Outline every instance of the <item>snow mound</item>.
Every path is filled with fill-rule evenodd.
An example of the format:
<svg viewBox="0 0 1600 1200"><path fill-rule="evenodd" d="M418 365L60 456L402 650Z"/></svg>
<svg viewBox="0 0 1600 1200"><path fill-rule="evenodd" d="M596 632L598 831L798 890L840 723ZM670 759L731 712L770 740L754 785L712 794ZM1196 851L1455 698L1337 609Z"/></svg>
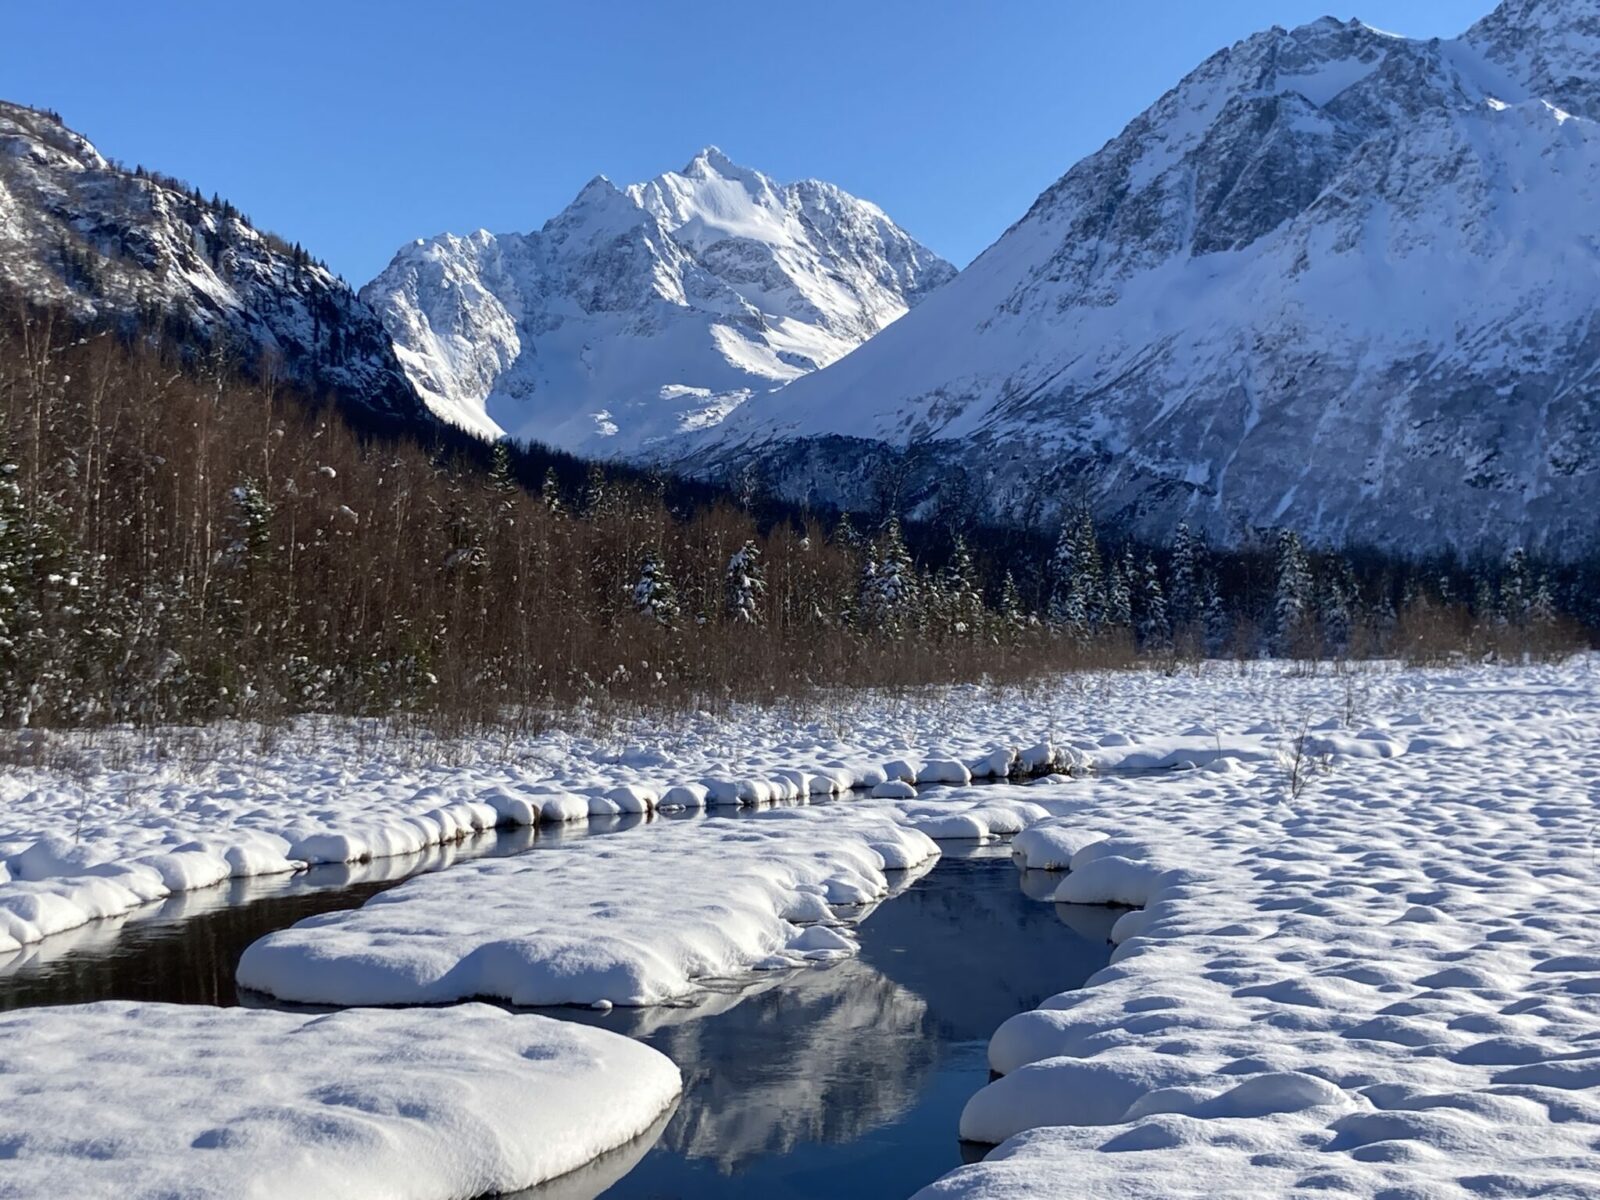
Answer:
<svg viewBox="0 0 1600 1200"><path fill-rule="evenodd" d="M579 843L561 854L475 861L443 875L422 876L371 899L362 909L315 917L249 946L237 970L241 985L289 1001L351 1005L439 1003L490 996L521 1005L656 1005L692 994L698 981L853 954L855 942L843 931L798 928L793 922L830 919L829 906L864 906L889 894L888 870L921 866L939 853L930 839L879 814L792 809L742 820L667 825L642 836Z"/></svg>
<svg viewBox="0 0 1600 1200"><path fill-rule="evenodd" d="M641 1043L599 1029L472 1004L439 1010L341 1012L324 1016L236 1008L106 1003L19 1011L0 1016L0 1194L20 1199L60 1196L228 1198L266 1195L435 1200L516 1190L562 1176L650 1131L681 1092L680 1073L666 1057Z"/></svg>
<svg viewBox="0 0 1600 1200"><path fill-rule="evenodd" d="M1347 734L1322 721L1334 766L1295 796L1278 770L1188 771L1160 781L1110 777L1027 789L1060 817L1019 836L1019 858L1059 862L1071 831L1094 828L1113 834L1077 846L1054 900L1139 905L1115 923L1113 960L1084 986L1007 1020L990 1039L989 1065L1002 1076L971 1097L960 1122L963 1138L1002 1144L981 1163L961 1168L919 1194L924 1198L1057 1197L1068 1179L1073 1193L1115 1200L1197 1195L1358 1197L1600 1194L1592 1147L1600 1142L1600 894L1591 792L1600 741L1600 696L1592 686L1592 660L1548 671L1407 675L1394 689L1401 704L1427 691L1430 726L1405 739L1390 736L1407 710ZM1217 701L1231 725L1249 715L1243 696ZM1266 725L1251 735L1268 751L1292 735ZM1296 731L1308 722L1298 713L1275 728Z"/></svg>

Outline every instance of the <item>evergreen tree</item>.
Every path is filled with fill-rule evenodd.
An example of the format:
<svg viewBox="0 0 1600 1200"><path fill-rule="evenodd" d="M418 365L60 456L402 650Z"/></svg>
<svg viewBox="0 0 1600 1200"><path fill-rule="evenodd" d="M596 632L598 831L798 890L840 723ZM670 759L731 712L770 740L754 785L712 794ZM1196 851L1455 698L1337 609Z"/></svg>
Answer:
<svg viewBox="0 0 1600 1200"><path fill-rule="evenodd" d="M676 626L681 614L678 596L660 556L653 551L647 553L641 566L640 574L632 589L632 596L635 607L642 613L652 618L659 624L670 629Z"/></svg>
<svg viewBox="0 0 1600 1200"><path fill-rule="evenodd" d="M945 623L948 631L958 636L971 636L978 631L984 611L984 605L976 569L964 538L959 534L955 534L950 559L940 580L940 590Z"/></svg>
<svg viewBox="0 0 1600 1200"><path fill-rule="evenodd" d="M852 551L858 551L862 548L863 540L854 525L850 514L847 510L841 514L830 536L830 543Z"/></svg>
<svg viewBox="0 0 1600 1200"><path fill-rule="evenodd" d="M1317 593L1316 612L1326 641L1332 651L1341 652L1349 647L1354 628L1359 597L1354 571L1346 560L1339 558L1330 567Z"/></svg>
<svg viewBox="0 0 1600 1200"><path fill-rule="evenodd" d="M606 476L603 469L597 464L592 464L587 472L582 498L582 511L584 516L590 519L596 519L609 513L611 494Z"/></svg>
<svg viewBox="0 0 1600 1200"><path fill-rule="evenodd" d="M1232 626L1217 577L1214 573L1207 573L1203 587L1203 620L1206 652L1213 655L1221 653L1227 645L1232 633Z"/></svg>
<svg viewBox="0 0 1600 1200"><path fill-rule="evenodd" d="M921 624L920 599L915 567L904 541L899 518L892 515L886 523L872 557L870 578L865 576L860 608L862 620L866 628L896 640Z"/></svg>
<svg viewBox="0 0 1600 1200"><path fill-rule="evenodd" d="M488 488L499 500L499 506L503 509L509 508L509 499L518 489L511 453L507 444L503 441L496 441L492 447L490 469L488 479Z"/></svg>
<svg viewBox="0 0 1600 1200"><path fill-rule="evenodd" d="M998 613L999 623L1002 632L1009 638L1015 639L1027 626L1027 616L1020 592L1015 581L1014 575L1008 570L1005 575L1001 591Z"/></svg>
<svg viewBox="0 0 1600 1200"><path fill-rule="evenodd" d="M246 480L229 491L229 496L234 509L228 518L233 538L226 550L227 558L237 565L247 565L264 559L270 547L273 507L258 484L253 480Z"/></svg>
<svg viewBox="0 0 1600 1200"><path fill-rule="evenodd" d="M1533 595L1533 588L1527 554L1520 546L1510 552L1503 567L1500 589L1500 613L1507 622L1518 627L1526 625L1529 618Z"/></svg>
<svg viewBox="0 0 1600 1200"><path fill-rule="evenodd" d="M1290 655L1298 648L1297 643L1305 634L1311 617L1313 596L1309 562L1298 534L1291 530L1279 530L1276 546L1274 573L1275 583L1270 631L1270 639L1273 652L1280 655Z"/></svg>
<svg viewBox="0 0 1600 1200"><path fill-rule="evenodd" d="M1065 516L1049 569L1050 581L1049 608L1052 623L1079 636L1090 634L1106 619L1104 598L1106 583L1098 541L1091 513L1085 506Z"/></svg>
<svg viewBox="0 0 1600 1200"><path fill-rule="evenodd" d="M728 618L737 624L760 625L763 619L762 604L766 586L760 551L753 540L747 540L730 558L725 571L725 602Z"/></svg>
<svg viewBox="0 0 1600 1200"><path fill-rule="evenodd" d="M559 478L553 466L547 468L541 487L540 496L547 511L556 516L562 515L564 511Z"/></svg>
<svg viewBox="0 0 1600 1200"><path fill-rule="evenodd" d="M1161 583L1157 566L1153 560L1147 560L1140 577L1137 599L1138 625L1138 640L1141 645L1149 647L1161 647L1166 645L1170 636L1166 598Z"/></svg>
<svg viewBox="0 0 1600 1200"><path fill-rule="evenodd" d="M1133 625L1132 602L1130 584L1134 571L1132 552L1127 550L1120 564L1113 560L1106 574L1105 595L1102 625L1117 630L1131 631Z"/></svg>
<svg viewBox="0 0 1600 1200"><path fill-rule="evenodd" d="M1174 534L1170 578L1166 598L1168 612L1173 629L1186 629L1200 617L1202 601L1199 574L1199 547L1187 522L1180 522Z"/></svg>

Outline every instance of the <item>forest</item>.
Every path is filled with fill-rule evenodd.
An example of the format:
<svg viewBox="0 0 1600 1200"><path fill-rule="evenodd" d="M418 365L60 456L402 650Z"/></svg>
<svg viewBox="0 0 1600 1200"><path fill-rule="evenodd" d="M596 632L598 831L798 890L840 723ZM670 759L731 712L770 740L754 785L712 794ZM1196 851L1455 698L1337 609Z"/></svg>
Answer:
<svg viewBox="0 0 1600 1200"><path fill-rule="evenodd" d="M1081 508L1047 531L930 527L895 513L804 512L755 493L579 461L533 446L489 445L443 428L366 428L327 400L283 386L266 361L245 372L222 348L164 341L160 330L97 327L11 296L0 319L0 719L9 725L152 725L232 717L268 721L306 712L370 715L417 712L456 730L542 719L561 706L618 704L705 709L849 684L893 687L973 681L1010 682L1061 670L1140 664L1172 670L1203 657L1283 655L1311 662L1391 654L1413 662L1556 655L1588 643L1595 567L1541 563L1518 549L1500 560L1404 562L1369 553L1309 551L1293 533L1263 529L1253 544L1221 552L1179 527L1165 547L1124 543Z"/></svg>

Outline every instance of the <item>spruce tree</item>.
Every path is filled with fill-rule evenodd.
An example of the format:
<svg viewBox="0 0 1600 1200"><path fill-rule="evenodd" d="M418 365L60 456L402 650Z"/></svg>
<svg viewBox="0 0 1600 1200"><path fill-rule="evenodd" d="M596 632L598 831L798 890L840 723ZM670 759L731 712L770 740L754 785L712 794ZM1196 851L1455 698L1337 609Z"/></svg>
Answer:
<svg viewBox="0 0 1600 1200"><path fill-rule="evenodd" d="M1310 619L1312 608L1312 584L1309 563L1298 534L1291 530L1279 530L1276 545L1274 574L1275 582L1270 631L1271 646L1274 653L1284 657L1294 653Z"/></svg>
<svg viewBox="0 0 1600 1200"><path fill-rule="evenodd" d="M964 538L959 533L953 537L951 556L940 580L940 591L944 611L943 615L948 631L958 636L969 636L977 632L984 612L984 606L976 569Z"/></svg>
<svg viewBox="0 0 1600 1200"><path fill-rule="evenodd" d="M1147 647L1157 648L1167 645L1170 635L1170 631L1165 593L1162 587L1157 566L1153 560L1147 560L1140 577L1137 599L1138 623L1138 639L1140 644Z"/></svg>
<svg viewBox="0 0 1600 1200"><path fill-rule="evenodd" d="M638 611L652 618L659 624L669 629L676 627L681 611L676 591L659 555L652 551L647 553L641 565L639 576L632 589L633 602Z"/></svg>
<svg viewBox="0 0 1600 1200"><path fill-rule="evenodd" d="M730 558L725 571L725 607L728 618L736 624L757 625L762 623L762 602L766 589L766 585L760 550L753 540L747 540Z"/></svg>
<svg viewBox="0 0 1600 1200"><path fill-rule="evenodd" d="M1527 554L1523 548L1517 547L1510 552L1503 567L1500 589L1500 613L1507 622L1516 627L1522 627L1528 623L1533 595L1533 587Z"/></svg>
<svg viewBox="0 0 1600 1200"><path fill-rule="evenodd" d="M863 621L869 629L897 640L921 624L920 597L915 567L904 541L899 518L892 515L886 523L873 556L873 569L868 587L864 589L861 608Z"/></svg>
<svg viewBox="0 0 1600 1200"><path fill-rule="evenodd" d="M540 491L541 499L547 511L555 516L562 515L564 511L559 478L554 467L547 467Z"/></svg>
<svg viewBox="0 0 1600 1200"><path fill-rule="evenodd" d="M1180 522L1174 534L1169 586L1166 595L1168 615L1174 630L1188 629L1199 617L1201 601L1199 574L1199 548L1187 522Z"/></svg>
<svg viewBox="0 0 1600 1200"><path fill-rule="evenodd" d="M1132 632L1133 621L1130 582L1134 569L1131 550L1125 552L1122 562L1112 561L1106 574L1104 609L1102 624L1110 629Z"/></svg>

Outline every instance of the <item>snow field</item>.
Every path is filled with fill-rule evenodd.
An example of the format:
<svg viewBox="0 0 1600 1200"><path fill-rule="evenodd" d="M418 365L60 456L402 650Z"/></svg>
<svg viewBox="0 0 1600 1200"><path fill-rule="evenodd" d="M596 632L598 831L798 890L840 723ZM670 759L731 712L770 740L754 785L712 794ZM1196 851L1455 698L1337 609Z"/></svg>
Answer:
<svg viewBox="0 0 1600 1200"><path fill-rule="evenodd" d="M820 724L800 725L780 714L750 710L690 722L674 736L645 723L625 747L552 732L519 748L516 762L473 761L461 767L361 755L322 727L314 749L241 759L236 745L219 750L219 762L191 774L168 765L76 775L22 768L0 778L0 955L97 919L118 917L173 894L243 877L291 872L312 865L414 855L492 828L564 823L602 816L766 805L882 788L882 796L914 798L913 783L961 783L1059 767L1083 771L1098 763L1092 738L1072 746L1017 733L1038 723L1013 696L962 687L907 703L865 693L842 700L860 717L856 739L846 743ZM939 754L889 756L890 746L938 741ZM989 836L958 821L939 837ZM1110 766L1126 751L1104 756ZM728 769L736 758L746 773Z"/></svg>
<svg viewBox="0 0 1600 1200"><path fill-rule="evenodd" d="M476 861L439 874L413 879L353 910L314 917L249 946L237 970L241 985L289 1001L345 1005L436 1004L471 998L498 998L520 1005L653 1005L694 994L698 982L852 955L857 945L832 910L875 903L890 894L889 872L921 867L939 855L933 840L883 814L843 810L791 809L745 820L701 822L655 828L646 836L580 842L559 854Z"/></svg>
<svg viewBox="0 0 1600 1200"><path fill-rule="evenodd" d="M0 1197L80 1196L138 1200L300 1196L436 1200L518 1190L571 1172L647 1133L674 1105L682 1087L679 1071L664 1055L630 1038L565 1022L477 1005L393 1012L370 1010L315 1016L249 1009L149 1004L107 1003L0 1014Z"/></svg>
<svg viewBox="0 0 1600 1200"><path fill-rule="evenodd" d="M1296 799L1288 794L1285 763L1301 721L1258 733L1270 757L1235 756L1231 772L1185 771L1154 784L1128 778L1030 786L1029 797L1061 814L1018 835L1013 854L1023 867L1071 864L1052 896L1060 902L1139 905L1116 923L1114 961L1085 985L1005 1022L990 1041L990 1064L1002 1076L972 1097L961 1118L961 1136L1000 1147L919 1193L923 1199L1055 1197L1069 1178L1075 1193L1106 1198L1327 1195L1374 1199L1600 1195L1600 892L1594 795L1600 772L1600 701L1587 660L1560 669L1429 672L1395 715L1356 733L1316 732L1333 757ZM1245 715L1242 697L1230 703L1232 724Z"/></svg>

